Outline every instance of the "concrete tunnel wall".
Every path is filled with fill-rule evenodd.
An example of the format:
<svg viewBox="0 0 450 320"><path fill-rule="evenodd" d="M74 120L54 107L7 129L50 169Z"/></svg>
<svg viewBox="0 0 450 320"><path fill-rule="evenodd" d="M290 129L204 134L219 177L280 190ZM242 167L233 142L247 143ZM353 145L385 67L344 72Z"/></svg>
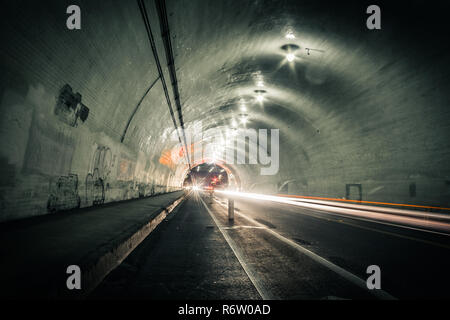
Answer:
<svg viewBox="0 0 450 320"><path fill-rule="evenodd" d="M280 128L280 169L275 176L261 176L259 165L229 165L239 177L242 190L255 192L284 193L312 196L359 198L356 186L347 195L347 184L361 185L362 200L450 206L450 164L449 60L445 41L434 41L449 30L442 19L418 25L395 17L396 8L383 3L383 31L369 32L365 27L365 2L343 4L290 1L167 1L167 10L186 129L201 119L204 127L225 132L230 126L230 121L239 117L239 101L245 100L248 110L248 129ZM2 13L0 33L2 37L0 103L1 221L166 192L180 188L186 171L177 138L139 9L134 1L77 1L82 10L82 30L72 31L65 29L67 1L8 3ZM89 115L85 122L56 114L59 92L66 83L83 97L81 102L90 109ZM157 12L153 1L146 1L148 12L170 97L174 104ZM280 48L286 44L298 44L297 59L294 65L283 62L285 52ZM262 105L254 102L254 91L260 78L264 82L265 100ZM420 10L420 1L400 10ZM288 41L283 34L292 29L297 37ZM202 136L198 142L209 144ZM306 48L315 48L308 56ZM120 141L130 120L125 137ZM432 31L437 37L427 37Z"/></svg>
<svg viewBox="0 0 450 320"><path fill-rule="evenodd" d="M2 12L1 34L3 44L1 54L1 170L1 221L43 214L50 212L151 195L180 189L180 183L174 179L174 169L160 163L162 155L174 145L173 126L160 81L149 91L131 122L123 143L120 141L130 116L145 93L158 76L147 35L137 5L117 0L113 6L92 1L81 2L83 25L82 31L72 32L65 28L67 1L40 2L26 1L18 3L8 3L9 9ZM66 83L82 96L82 103L91 110L85 122L78 119L76 126L55 114L59 92ZM89 12L102 12L99 17ZM163 50L159 42L159 52Z"/></svg>

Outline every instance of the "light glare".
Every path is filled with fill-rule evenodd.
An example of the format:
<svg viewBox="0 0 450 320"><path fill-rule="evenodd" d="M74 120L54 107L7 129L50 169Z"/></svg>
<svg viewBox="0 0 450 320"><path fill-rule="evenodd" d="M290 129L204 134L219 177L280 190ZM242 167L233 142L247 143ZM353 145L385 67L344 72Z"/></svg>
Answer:
<svg viewBox="0 0 450 320"><path fill-rule="evenodd" d="M288 32L285 36L286 39L295 39L296 38L294 34L292 32Z"/></svg>

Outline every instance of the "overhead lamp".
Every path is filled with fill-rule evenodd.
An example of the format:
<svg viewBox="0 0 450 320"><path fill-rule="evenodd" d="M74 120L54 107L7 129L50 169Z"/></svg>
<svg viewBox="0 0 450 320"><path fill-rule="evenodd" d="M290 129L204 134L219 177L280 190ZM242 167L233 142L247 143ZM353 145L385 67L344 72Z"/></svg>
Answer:
<svg viewBox="0 0 450 320"><path fill-rule="evenodd" d="M262 95L266 93L266 90L257 89L259 90L254 90L254 91L256 94L255 98L257 102L262 103L264 100L264 96Z"/></svg>
<svg viewBox="0 0 450 320"><path fill-rule="evenodd" d="M293 32L291 31L290 31L286 33L285 38L288 39L294 39L296 38Z"/></svg>
<svg viewBox="0 0 450 320"><path fill-rule="evenodd" d="M292 53L288 53L286 56L286 58L288 62L293 62L295 59L295 55Z"/></svg>
<svg viewBox="0 0 450 320"><path fill-rule="evenodd" d="M242 104L240 108L240 110L245 112L246 111L247 111L246 105L244 104Z"/></svg>
<svg viewBox="0 0 450 320"><path fill-rule="evenodd" d="M286 44L282 46L281 47L282 50L285 51L286 56L285 56L287 61L289 62L293 62L296 58L295 52L301 48L296 44L292 44Z"/></svg>

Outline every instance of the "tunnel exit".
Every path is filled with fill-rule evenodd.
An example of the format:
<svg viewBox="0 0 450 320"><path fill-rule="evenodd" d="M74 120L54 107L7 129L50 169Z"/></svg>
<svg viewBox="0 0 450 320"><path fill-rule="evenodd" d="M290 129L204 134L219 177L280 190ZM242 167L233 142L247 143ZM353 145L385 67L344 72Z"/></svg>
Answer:
<svg viewBox="0 0 450 320"><path fill-rule="evenodd" d="M200 188L201 189L227 189L230 185L228 178L228 174L224 168L213 163L203 163L193 168L187 175L182 186L190 188L195 187L196 189Z"/></svg>

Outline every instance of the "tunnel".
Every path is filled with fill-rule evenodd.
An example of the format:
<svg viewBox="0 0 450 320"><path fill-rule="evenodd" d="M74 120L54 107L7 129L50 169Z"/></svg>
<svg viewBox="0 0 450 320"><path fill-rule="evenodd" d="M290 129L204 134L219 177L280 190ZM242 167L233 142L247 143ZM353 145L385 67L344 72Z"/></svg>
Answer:
<svg viewBox="0 0 450 320"><path fill-rule="evenodd" d="M212 189L229 189L234 187L234 189L238 189L236 179L230 172L230 177L228 177L228 170L219 165L215 163L204 163L198 165L191 170L187 175L183 183L183 187L189 188L193 188L197 190L201 188Z"/></svg>
<svg viewBox="0 0 450 320"><path fill-rule="evenodd" d="M448 6L444 1L374 1L244 0L30 1L8 1L1 4L0 99L0 230L1 274L7 276L3 297L85 298L126 297L176 299L334 299L449 298L448 287L450 216L450 73ZM110 286L130 262L146 255L146 271L135 271L145 284L131 292ZM66 282L73 264L82 271L81 289ZM38 261L35 268L44 274L27 282L26 261ZM368 282L379 270L383 279L381 288ZM414 288L401 279L412 275L419 278ZM267 270L285 260L276 276Z"/></svg>

